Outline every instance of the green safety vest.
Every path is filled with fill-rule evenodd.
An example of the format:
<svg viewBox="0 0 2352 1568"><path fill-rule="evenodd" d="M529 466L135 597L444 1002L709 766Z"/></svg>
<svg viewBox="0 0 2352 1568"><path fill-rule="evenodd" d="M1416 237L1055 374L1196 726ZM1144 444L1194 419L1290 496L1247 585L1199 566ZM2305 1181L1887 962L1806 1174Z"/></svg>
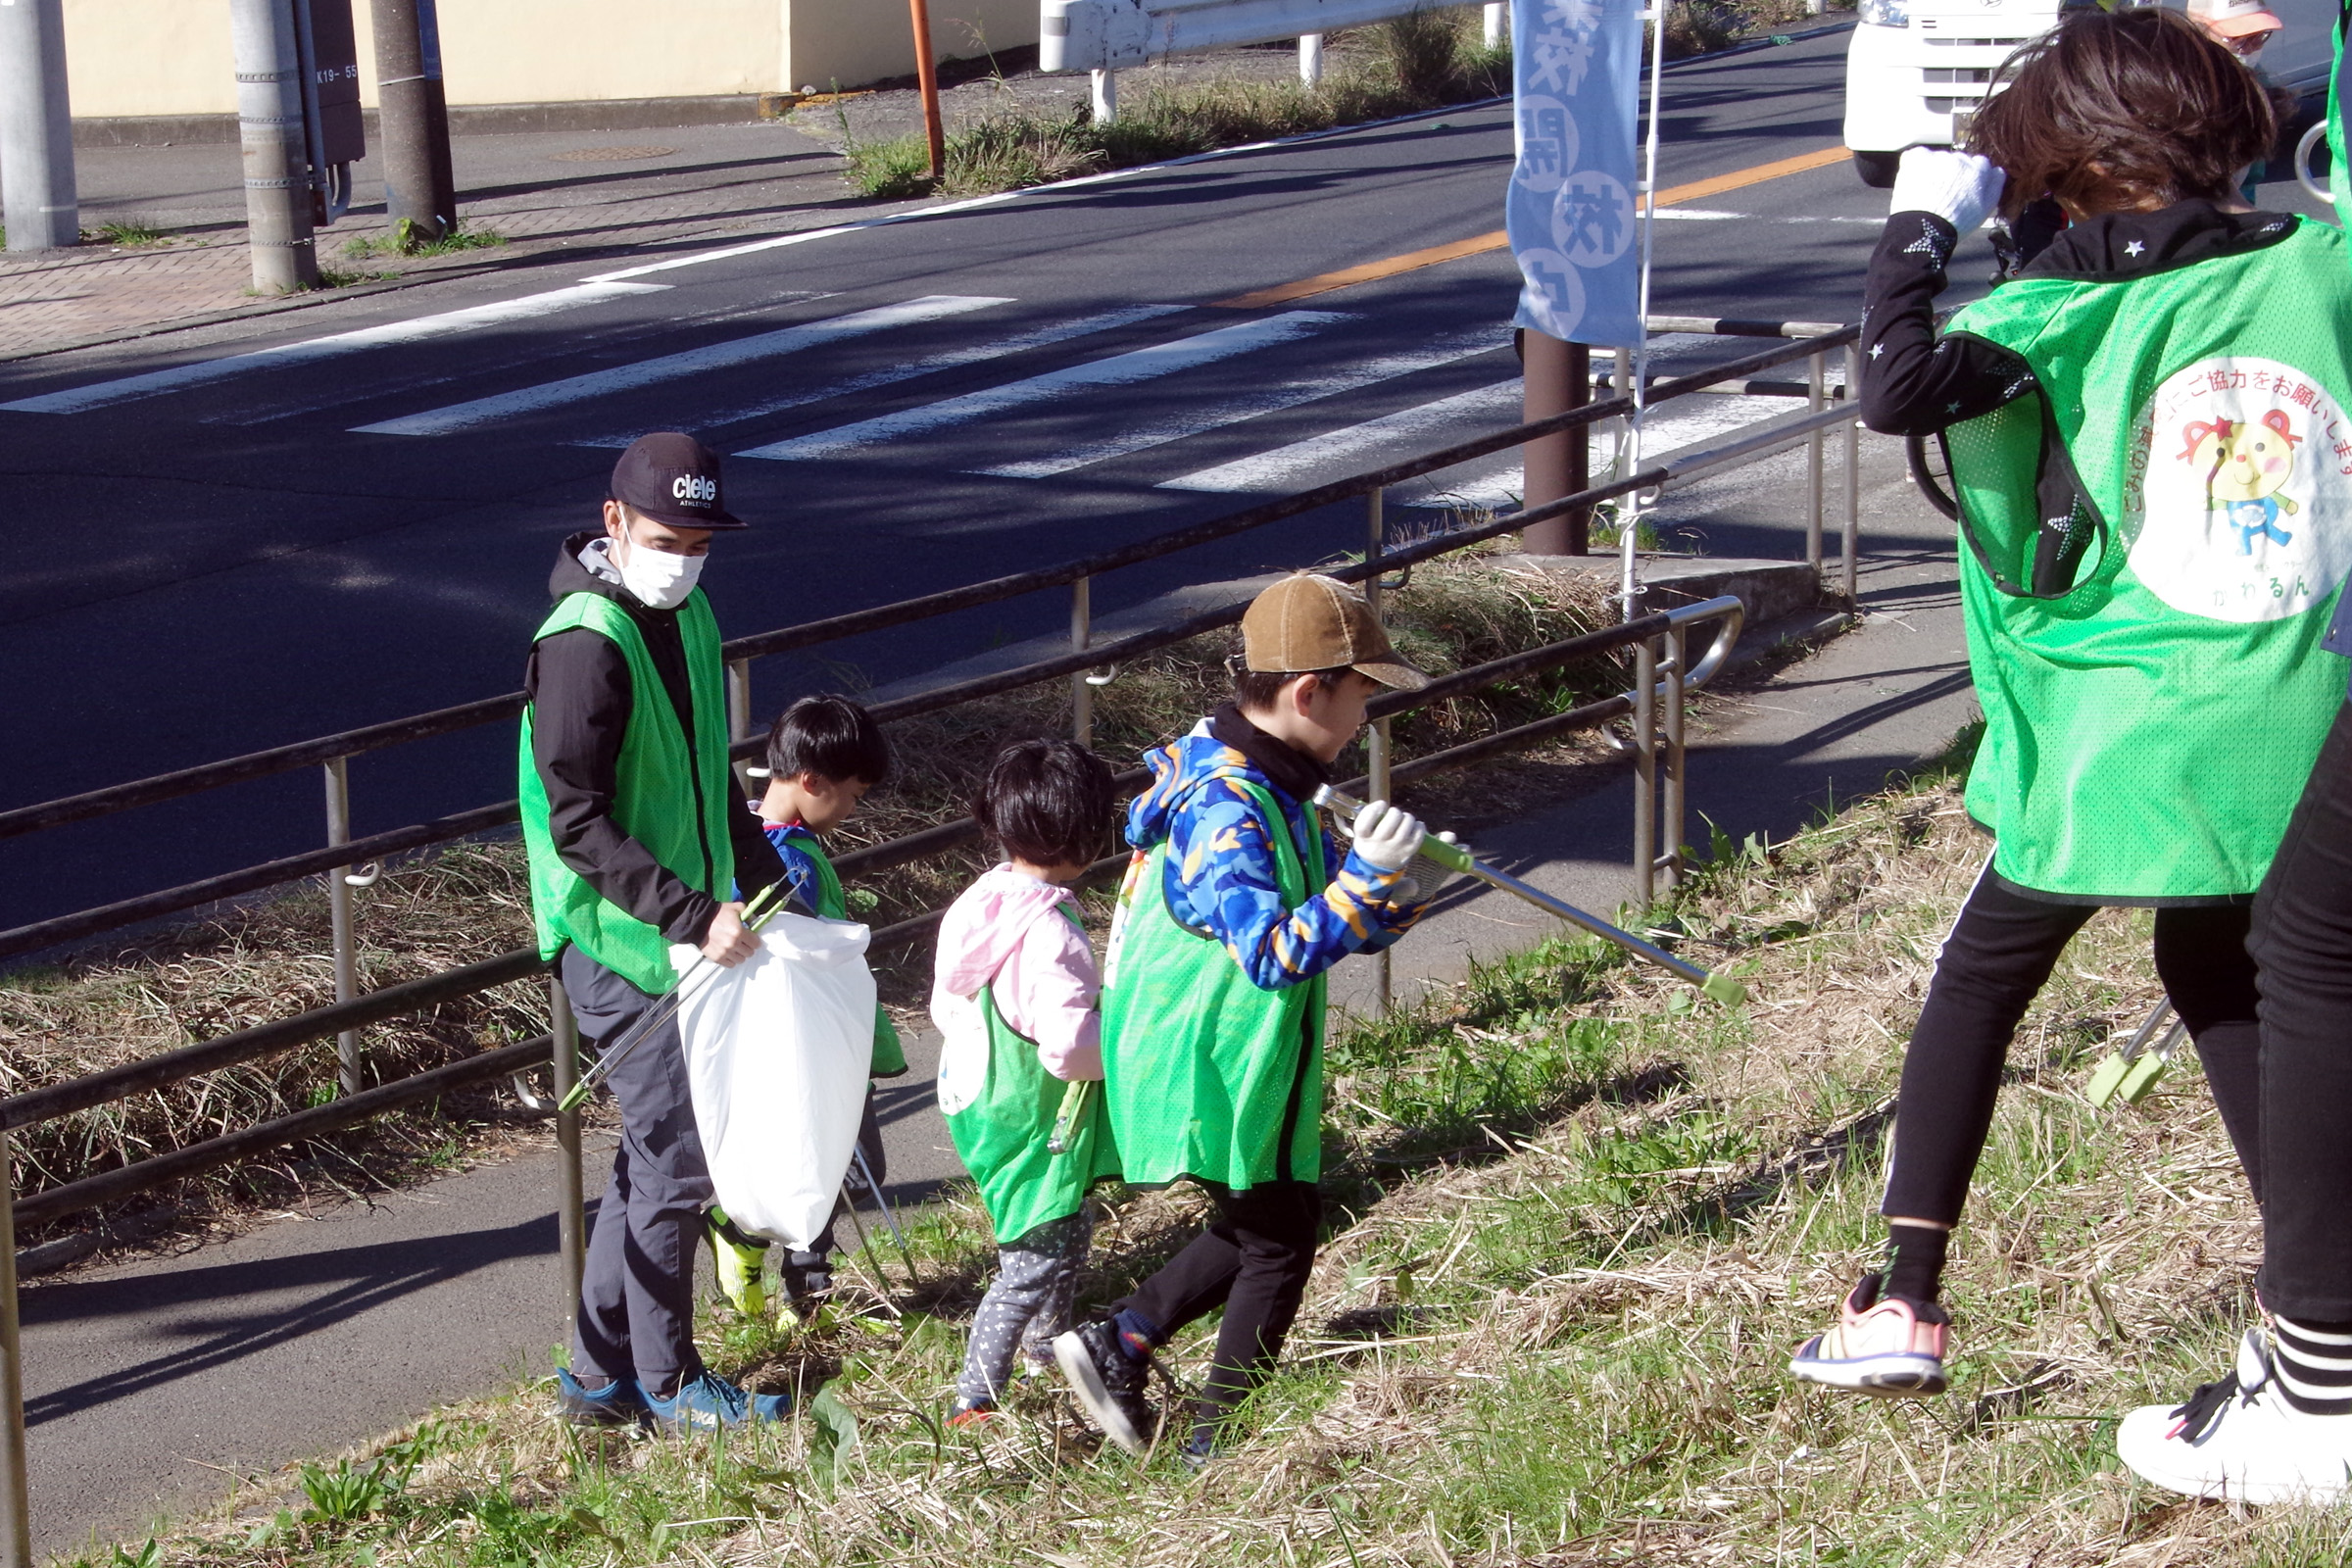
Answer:
<svg viewBox="0 0 2352 1568"><path fill-rule="evenodd" d="M677 612L689 676L693 735L686 735L637 625L625 610L602 595L577 591L559 601L533 641L584 626L610 639L623 652L631 678L632 706L618 755L612 814L615 823L684 884L720 900L731 896L734 874L729 812L741 808L728 763L718 633L707 600L697 588ZM567 942L648 994L666 994L679 983L663 933L606 900L559 857L552 840L547 793L533 756L533 711L527 706L522 716L518 762L519 806L540 954L552 960Z"/></svg>
<svg viewBox="0 0 2352 1568"><path fill-rule="evenodd" d="M1041 1225L1077 1213L1095 1183L1120 1177L1121 1163L1103 1094L1098 1085L1069 1148L1057 1155L1046 1148L1068 1085L1048 1072L1038 1058L1037 1043L1007 1026L995 1005L992 987L983 987L978 999L987 1029L988 1065L983 1083L974 1102L946 1118L958 1156L973 1177L1000 1243L1011 1243Z"/></svg>
<svg viewBox="0 0 2352 1568"><path fill-rule="evenodd" d="M1956 314L1948 329L1991 341L2030 364L2037 389L1942 432L1962 520L1961 576L1971 665L1987 725L1966 791L1967 809L1997 836L1994 870L2010 884L2082 902L2174 905L2250 894L2260 884L2333 714L2346 699L2346 664L2318 646L2352 560L2352 303L2342 232L2285 218L2276 238L2254 249L2124 280L2022 276Z"/></svg>
<svg viewBox="0 0 2352 1568"><path fill-rule="evenodd" d="M1186 1176L1239 1190L1274 1181L1317 1181L1320 1173L1326 976L1271 992L1257 988L1216 938L1178 921L1166 905L1164 874L1168 841L1132 860L1122 889L1107 956L1102 1005L1106 1097L1121 1161L1130 1185L1159 1185ZM1311 806L1304 810L1307 846L1295 843L1285 815L1265 788L1237 778L1268 823L1282 902L1295 909L1330 879L1318 815Z"/></svg>
<svg viewBox="0 0 2352 1568"><path fill-rule="evenodd" d="M846 899L838 873L812 836L795 846L808 855L816 870L818 884L815 913L822 919L847 920ZM885 1006L877 1002L875 1030L869 1075L875 1077L895 1077L908 1070L901 1039Z"/></svg>

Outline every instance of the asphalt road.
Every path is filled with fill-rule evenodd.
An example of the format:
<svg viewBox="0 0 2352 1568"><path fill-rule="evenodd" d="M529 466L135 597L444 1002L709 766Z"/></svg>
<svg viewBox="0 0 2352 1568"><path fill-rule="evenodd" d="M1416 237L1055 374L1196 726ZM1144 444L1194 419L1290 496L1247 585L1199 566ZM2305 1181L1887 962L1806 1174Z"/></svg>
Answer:
<svg viewBox="0 0 2352 1568"><path fill-rule="evenodd" d="M0 805L18 805L514 689L557 539L592 519L615 442L647 427L686 426L738 458L728 466L729 504L760 526L723 543L707 578L724 628L743 634L1046 563L1230 511L1260 489L1299 486L1510 418L1512 266L1498 251L1263 311L1217 309L1214 300L1493 230L1509 157L1508 114L1494 106L984 203L902 222L616 268L611 259L350 301L183 347L173 339L22 363L0 372L0 499L17 517L45 519L35 552L0 584L0 661L12 673L12 757ZM1657 309L1677 313L1846 319L1884 199L1832 166L1728 193L1659 226ZM317 778L299 774L0 846L0 924L35 918L314 847L322 838ZM1676 68L1670 74L1662 182L1670 186L1835 144L1841 32ZM754 712L838 680L843 663L880 681L1064 622L1065 601L1051 593L760 665ZM376 831L512 795L512 736L501 726L356 761L355 831ZM1114 575L1095 588L1104 611L1194 581L1299 564L1356 542L1351 507ZM1788 556L1790 539L1717 539L1718 552ZM1508 486L1507 460L1456 487ZM381 328L364 347L319 339Z"/></svg>

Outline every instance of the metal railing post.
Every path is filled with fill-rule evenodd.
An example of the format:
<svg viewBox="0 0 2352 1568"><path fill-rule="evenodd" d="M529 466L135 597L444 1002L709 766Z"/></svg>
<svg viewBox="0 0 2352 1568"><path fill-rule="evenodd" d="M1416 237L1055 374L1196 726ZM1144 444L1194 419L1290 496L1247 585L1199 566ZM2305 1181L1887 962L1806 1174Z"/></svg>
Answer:
<svg viewBox="0 0 2352 1568"><path fill-rule="evenodd" d="M1849 607L1855 603L1857 591L1858 522L1859 478L1858 474L1859 417L1846 420L1843 425L1844 510L1841 540L1843 595ZM1846 345L1843 398L1850 408L1858 408L1862 357L1858 342Z"/></svg>
<svg viewBox="0 0 2352 1568"><path fill-rule="evenodd" d="M1806 530L1806 559L1818 581L1823 564L1824 481L1824 440L1822 431L1816 430L1807 439L1807 469L1808 507ZM1819 413L1825 406L1825 356L1817 352L1808 357L1807 397L1809 413Z"/></svg>
<svg viewBox="0 0 2352 1568"><path fill-rule="evenodd" d="M1367 563L1376 568L1366 577L1363 590L1376 617L1380 614L1382 588L1377 566L1385 554L1385 490L1377 487L1367 493ZM1371 799L1390 800L1392 788L1392 719L1384 717L1372 722L1367 737L1367 771ZM1384 1014L1392 1008L1394 993L1393 949L1385 948L1375 955L1376 994L1379 1008Z"/></svg>
<svg viewBox="0 0 2352 1568"><path fill-rule="evenodd" d="M751 662L747 658L727 661L725 667L725 696L730 742L741 742L749 737L751 730ZM750 795L759 795L760 791L753 787L755 781L742 771L749 763L735 763L739 784Z"/></svg>
<svg viewBox="0 0 2352 1568"><path fill-rule="evenodd" d="M1636 866L1640 906L1646 909L1654 900L1657 833L1656 755L1657 751L1656 707L1657 657L1655 640L1646 637L1636 645L1635 765L1636 780L1634 862Z"/></svg>
<svg viewBox="0 0 2352 1568"><path fill-rule="evenodd" d="M1680 886L1685 871L1686 820L1685 677L1688 664L1688 627L1678 623L1668 634L1668 657L1664 700L1663 847L1659 858L1670 889Z"/></svg>
<svg viewBox="0 0 2352 1568"><path fill-rule="evenodd" d="M351 1002L357 995L352 867L347 864L331 868L327 874L335 997L338 1004ZM338 757L324 764L328 844L335 847L351 842L347 760ZM361 1037L356 1029L338 1033L339 1090L346 1097L361 1091Z"/></svg>
<svg viewBox="0 0 2352 1568"><path fill-rule="evenodd" d="M10 1144L4 1123L0 1124L0 1568L32 1568L29 1510L13 1207L14 1203Z"/></svg>
<svg viewBox="0 0 2352 1568"><path fill-rule="evenodd" d="M577 1311L586 1247L580 1111L558 1109L556 1116L558 1210L561 1254L564 1289L565 1346L576 1343ZM577 1026L559 975L549 979L551 1008L552 1077L555 1102L561 1106L578 1080Z"/></svg>
<svg viewBox="0 0 2352 1568"><path fill-rule="evenodd" d="M1080 670L1071 675L1073 714L1073 737L1079 746L1092 748L1093 740L1093 688L1088 671ZM1079 577L1072 585L1070 635L1072 652L1083 652L1091 644L1091 577Z"/></svg>

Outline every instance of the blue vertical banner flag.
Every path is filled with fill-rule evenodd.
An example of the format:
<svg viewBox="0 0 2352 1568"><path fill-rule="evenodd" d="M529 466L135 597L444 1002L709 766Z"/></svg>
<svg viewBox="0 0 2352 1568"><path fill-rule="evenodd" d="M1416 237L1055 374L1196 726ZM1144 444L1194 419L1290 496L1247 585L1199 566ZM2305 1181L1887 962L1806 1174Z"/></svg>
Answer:
<svg viewBox="0 0 2352 1568"><path fill-rule="evenodd" d="M1642 33L1641 0L1512 0L1516 161L1506 196L1506 230L1524 281L1515 323L1561 340L1629 349L1640 344L1637 141Z"/></svg>

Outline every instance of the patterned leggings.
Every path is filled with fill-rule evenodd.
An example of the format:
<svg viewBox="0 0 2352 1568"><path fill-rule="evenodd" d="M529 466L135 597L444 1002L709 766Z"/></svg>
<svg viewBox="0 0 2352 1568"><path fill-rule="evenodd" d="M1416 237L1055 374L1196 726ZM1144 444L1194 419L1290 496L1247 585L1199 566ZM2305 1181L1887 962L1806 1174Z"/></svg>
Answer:
<svg viewBox="0 0 2352 1568"><path fill-rule="evenodd" d="M996 1402L1008 1380L1016 1348L1037 1364L1051 1363L1053 1339L1069 1329L1078 1272L1087 1257L1094 1221L1090 1210L1083 1208L1077 1213L1048 1222L1000 1247L1000 1270L978 1306L956 1394L962 1400Z"/></svg>

